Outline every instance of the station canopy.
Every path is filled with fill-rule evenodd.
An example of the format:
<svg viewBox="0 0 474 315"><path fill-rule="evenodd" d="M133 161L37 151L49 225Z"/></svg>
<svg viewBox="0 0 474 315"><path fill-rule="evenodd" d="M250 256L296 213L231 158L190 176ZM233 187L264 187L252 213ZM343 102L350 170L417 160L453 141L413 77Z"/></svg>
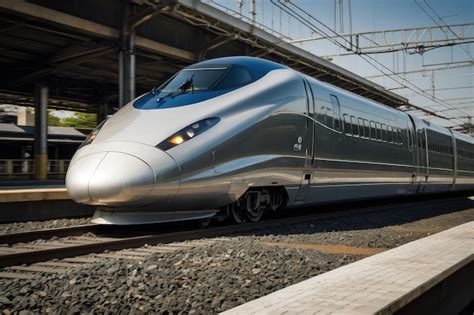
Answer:
<svg viewBox="0 0 474 315"><path fill-rule="evenodd" d="M121 0L91 0L71 1L49 0L0 0L0 66L3 74L0 80L0 104L33 105L33 93L35 84L44 83L49 86L50 108L89 112L97 112L98 106L107 104L111 113L118 103L120 31L123 25ZM191 0L165 1L144 0L132 0L129 22L137 24L135 36L136 80L137 95L147 91L161 83L182 68L198 61L222 56L243 55L265 58L284 64L308 75L393 107L409 105L407 99L313 54L283 41L267 32L202 2Z"/></svg>

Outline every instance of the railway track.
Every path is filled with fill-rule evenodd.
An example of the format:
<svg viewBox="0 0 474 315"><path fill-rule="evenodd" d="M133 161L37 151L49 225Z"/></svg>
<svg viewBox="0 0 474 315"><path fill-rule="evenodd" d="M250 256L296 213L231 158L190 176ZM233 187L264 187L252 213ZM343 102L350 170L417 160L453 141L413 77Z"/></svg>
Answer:
<svg viewBox="0 0 474 315"><path fill-rule="evenodd" d="M43 262L55 259L62 259L76 257L93 253L102 253L106 251L113 251L137 248L147 245L162 245L176 242L210 238L237 233L243 233L281 226L311 222L317 220L366 213L376 211L403 208L407 211L429 207L449 205L456 201L466 200L466 198L455 197L453 198L402 202L390 206L380 205L350 209L339 210L293 217L279 218L256 223L247 223L239 225L231 225L181 231L127 236L105 237L101 235L112 231L116 233L121 231L116 227L97 225L87 225L3 235L0 238L0 243L7 245L0 246L0 267L6 267ZM25 243L40 239L47 240L43 242ZM90 235L86 233L94 233L100 236ZM64 236L68 237L62 240Z"/></svg>

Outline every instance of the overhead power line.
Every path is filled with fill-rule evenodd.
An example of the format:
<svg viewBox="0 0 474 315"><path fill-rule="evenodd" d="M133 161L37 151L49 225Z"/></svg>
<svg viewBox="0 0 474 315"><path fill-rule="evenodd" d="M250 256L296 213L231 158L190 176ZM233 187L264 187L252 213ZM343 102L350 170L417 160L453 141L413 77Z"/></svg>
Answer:
<svg viewBox="0 0 474 315"><path fill-rule="evenodd" d="M285 40L286 42L295 44L296 43L312 42L339 38L343 38L349 43L349 47L344 47L348 52L341 55L365 54L369 54L392 53L398 51L405 51L410 54L421 54L427 51L443 47L455 46L474 42L474 23L463 23L465 24L446 25L435 25L423 27L380 30L367 32L350 33L328 36L324 36L310 37L301 39ZM451 34L447 32L447 29L451 30ZM462 35L456 34L453 30ZM461 46L462 49L466 50Z"/></svg>
<svg viewBox="0 0 474 315"><path fill-rule="evenodd" d="M271 0L272 3L294 17L314 32L318 33L339 47L340 47L350 51L351 43L328 26L305 11L297 5L290 1L281 1L275 2L275 0ZM401 86L405 86L409 89L428 99L441 105L446 108L452 107L451 105L433 96L417 86L402 77L369 55L358 55L366 62L385 75L390 73L394 76L387 76L392 80ZM462 123L462 120L451 117L441 116L434 112L418 107L421 110L430 115L445 119L452 122L457 121ZM310 18L320 25L319 27L307 19ZM397 77L403 82L403 84L393 77ZM289 5L297 9L298 13L292 8ZM305 18L302 14L306 15L309 18ZM463 111L459 110L459 112L464 113ZM341 39L343 43L339 42Z"/></svg>
<svg viewBox="0 0 474 315"><path fill-rule="evenodd" d="M446 24L443 20L437 13L429 4L427 0L423 0L424 2L427 6L433 13L438 19L438 21L435 20L420 4L417 0L414 0L415 2L426 15L436 24L441 27L441 30L445 33L446 37L450 37L447 30L458 39L461 39L453 30L450 26ZM469 51L465 48L461 46L461 49L470 57L471 61L473 58ZM441 22L447 29L446 31L440 24Z"/></svg>

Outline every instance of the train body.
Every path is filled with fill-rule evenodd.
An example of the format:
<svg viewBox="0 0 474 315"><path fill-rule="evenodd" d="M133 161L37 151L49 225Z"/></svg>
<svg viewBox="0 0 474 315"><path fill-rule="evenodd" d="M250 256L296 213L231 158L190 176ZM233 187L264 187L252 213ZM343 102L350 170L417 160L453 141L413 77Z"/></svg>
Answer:
<svg viewBox="0 0 474 315"><path fill-rule="evenodd" d="M229 57L205 61L183 69L160 88L143 95L124 107L93 132L74 156L65 180L70 196L78 202L98 206L93 222L109 224L133 224L209 218L223 211L238 221L258 221L265 211L331 202L467 190L474 189L474 142L472 138L428 122L302 74L284 66L263 59L244 57Z"/></svg>

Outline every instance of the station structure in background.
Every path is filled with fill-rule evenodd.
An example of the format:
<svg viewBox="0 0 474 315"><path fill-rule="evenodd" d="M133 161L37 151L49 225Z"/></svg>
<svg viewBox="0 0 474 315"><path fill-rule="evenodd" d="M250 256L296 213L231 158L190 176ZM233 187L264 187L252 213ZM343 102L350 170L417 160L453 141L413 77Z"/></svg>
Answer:
<svg viewBox="0 0 474 315"><path fill-rule="evenodd" d="M233 55L244 55L266 58L289 66L311 76L395 108L408 108L420 110L432 116L439 116L436 112L410 104L408 99L388 90L383 87L279 38L250 21L244 21L210 5L196 0L101 0L62 1L46 0L0 0L0 65L4 74L0 80L0 104L10 104L35 107L35 179L46 179L47 157L47 109L62 109L82 112L97 113L98 122L140 94L161 83L183 67L205 59Z"/></svg>

